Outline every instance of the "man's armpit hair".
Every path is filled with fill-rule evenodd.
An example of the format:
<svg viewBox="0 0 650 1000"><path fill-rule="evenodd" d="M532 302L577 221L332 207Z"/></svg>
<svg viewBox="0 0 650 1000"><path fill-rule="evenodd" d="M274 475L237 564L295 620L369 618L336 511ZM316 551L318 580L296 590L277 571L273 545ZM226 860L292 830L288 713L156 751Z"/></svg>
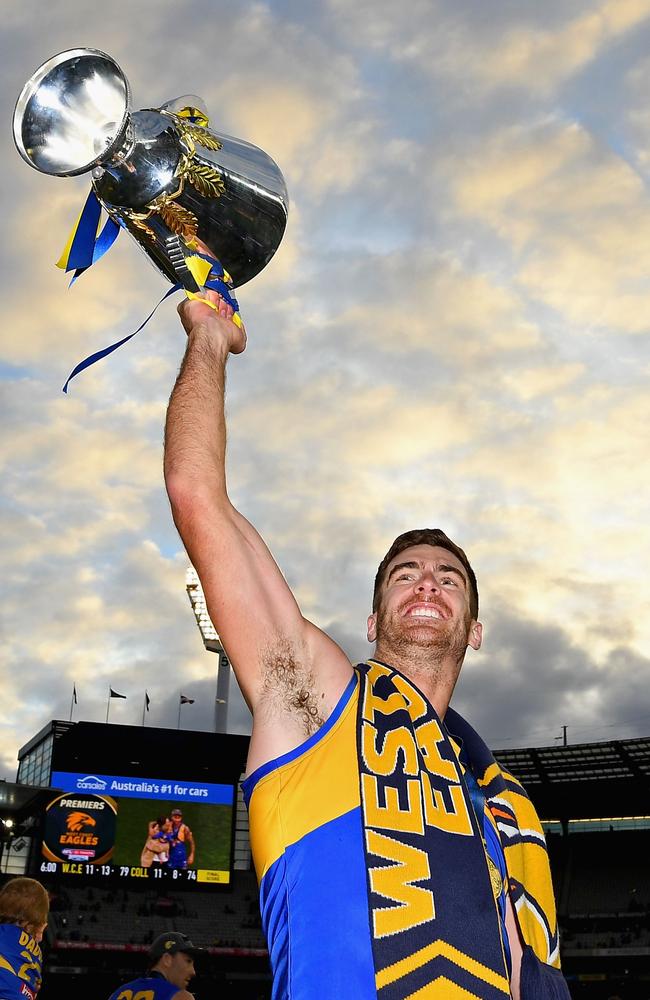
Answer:
<svg viewBox="0 0 650 1000"><path fill-rule="evenodd" d="M279 636L266 647L261 654L263 703L278 710L283 710L297 716L300 720L306 736L313 734L322 726L324 721L318 703L313 672L305 663L306 652L301 659L297 654L294 644L284 637Z"/></svg>

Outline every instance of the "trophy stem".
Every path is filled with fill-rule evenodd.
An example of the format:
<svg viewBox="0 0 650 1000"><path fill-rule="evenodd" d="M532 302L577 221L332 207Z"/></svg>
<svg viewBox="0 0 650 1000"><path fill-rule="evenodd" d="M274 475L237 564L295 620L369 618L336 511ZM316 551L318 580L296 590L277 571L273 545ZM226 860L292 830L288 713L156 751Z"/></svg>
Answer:
<svg viewBox="0 0 650 1000"><path fill-rule="evenodd" d="M118 134L108 143L105 151L98 159L92 170L93 178L98 179L103 171L108 168L110 164L125 166L131 173L135 168L129 163L129 158L135 148L135 134L130 115L127 115Z"/></svg>

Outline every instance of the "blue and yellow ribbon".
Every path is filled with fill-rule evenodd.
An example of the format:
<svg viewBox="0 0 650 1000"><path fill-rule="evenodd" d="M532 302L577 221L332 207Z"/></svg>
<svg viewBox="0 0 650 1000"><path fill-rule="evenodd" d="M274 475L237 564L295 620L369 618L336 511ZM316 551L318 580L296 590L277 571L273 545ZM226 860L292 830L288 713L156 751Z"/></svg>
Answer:
<svg viewBox="0 0 650 1000"><path fill-rule="evenodd" d="M99 228L102 206L92 189L81 212L56 265L66 272L75 271L70 284L71 286L87 269L98 261L111 247L119 234L120 226L109 216L100 233Z"/></svg>
<svg viewBox="0 0 650 1000"><path fill-rule="evenodd" d="M56 266L67 271L75 271L70 285L109 250L119 233L120 226L109 217L98 236L101 211L101 205L95 194L91 191ZM219 261L209 255L198 252L186 258L186 263L198 285L216 291L233 309L233 321L237 326L242 327L238 303L232 292L232 280ZM63 392L67 394L69 382L81 372L112 353L142 330L165 299L184 286L176 282L162 297L151 312L135 331L111 345L89 356L80 362L69 375L63 387ZM186 291L187 298L200 299L201 295ZM211 303L206 301L213 308L217 308Z"/></svg>
<svg viewBox="0 0 650 1000"><path fill-rule="evenodd" d="M217 291L220 295L233 309L233 321L239 328L243 326L239 310L238 302L232 293L232 279L217 259L205 254L197 253L186 259L186 263L193 276L199 285ZM186 291L188 299L201 299L202 295ZM207 302L207 304L216 308L212 303Z"/></svg>
<svg viewBox="0 0 650 1000"><path fill-rule="evenodd" d="M209 118L202 110L191 106L188 106L174 113L179 117L188 120L190 123L205 127L209 126Z"/></svg>

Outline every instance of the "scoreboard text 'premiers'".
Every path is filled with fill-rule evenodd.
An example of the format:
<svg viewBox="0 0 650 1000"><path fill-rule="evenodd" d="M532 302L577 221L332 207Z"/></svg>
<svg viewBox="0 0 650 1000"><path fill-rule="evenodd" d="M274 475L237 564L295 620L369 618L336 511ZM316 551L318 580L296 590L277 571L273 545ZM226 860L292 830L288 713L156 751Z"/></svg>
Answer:
<svg viewBox="0 0 650 1000"><path fill-rule="evenodd" d="M63 793L47 805L42 851L45 858L52 862L68 862L101 864L111 858L114 849L117 808L116 802L111 797L88 793L83 795Z"/></svg>

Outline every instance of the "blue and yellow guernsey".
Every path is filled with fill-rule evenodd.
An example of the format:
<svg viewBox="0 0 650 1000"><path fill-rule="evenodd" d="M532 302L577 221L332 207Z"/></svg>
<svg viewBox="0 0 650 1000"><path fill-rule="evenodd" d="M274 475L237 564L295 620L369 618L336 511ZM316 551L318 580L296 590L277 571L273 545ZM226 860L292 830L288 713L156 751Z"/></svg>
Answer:
<svg viewBox="0 0 650 1000"><path fill-rule="evenodd" d="M28 932L13 924L0 924L0 999L5 1000L34 1000L39 990L41 983L42 953L40 945Z"/></svg>
<svg viewBox="0 0 650 1000"><path fill-rule="evenodd" d="M109 1000L171 1000L181 991L179 987L166 980L162 974L155 972L125 984L112 993Z"/></svg>
<svg viewBox="0 0 650 1000"><path fill-rule="evenodd" d="M498 767L486 745L458 714L449 709L443 727L428 702L405 677L384 664L372 660L359 666L327 722L298 748L260 767L243 782L249 810L251 845L260 887L261 911L274 975L273 1000L334 1000L347 995L364 1000L408 997L427 998L475 997L486 1000L509 997L508 954L504 946L502 890L509 889L524 942L535 966L560 967L555 911L546 847L539 820L521 785ZM472 773L472 782L464 780L468 765Z"/></svg>

